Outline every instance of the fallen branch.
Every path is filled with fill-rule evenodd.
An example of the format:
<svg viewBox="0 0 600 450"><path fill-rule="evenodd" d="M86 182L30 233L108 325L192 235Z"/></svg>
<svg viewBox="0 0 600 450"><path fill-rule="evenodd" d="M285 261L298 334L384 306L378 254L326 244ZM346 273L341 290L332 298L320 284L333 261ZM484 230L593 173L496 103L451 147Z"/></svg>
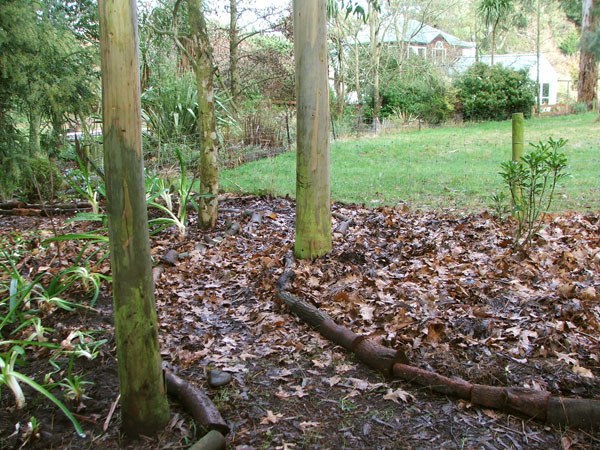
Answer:
<svg viewBox="0 0 600 450"><path fill-rule="evenodd" d="M395 364L393 368L394 376L425 387L431 391L464 399L474 404L547 422L554 425L567 426L584 429L593 429L600 427L600 400L569 398L552 396L549 392L523 388L490 386L475 384L459 379L451 379L430 371L403 364Z"/></svg>
<svg viewBox="0 0 600 450"><path fill-rule="evenodd" d="M305 322L335 343L355 353L363 362L386 375L392 375L411 383L417 384L437 393L460 398L481 406L542 421L554 425L592 430L600 428L600 400L568 398L552 396L550 392L516 387L501 387L473 384L461 379L452 379L433 372L409 365L407 357L401 350L395 351L376 343L364 336L360 336L345 327L338 325L325 313L287 292L288 286L294 278L294 270L286 270L275 283L278 297L288 308ZM286 255L286 269L291 266Z"/></svg>
<svg viewBox="0 0 600 450"><path fill-rule="evenodd" d="M34 216L49 217L55 215L68 215L75 214L81 211L86 208L69 209L49 208L43 209L21 208L15 208L11 209L0 209L0 216Z"/></svg>
<svg viewBox="0 0 600 450"><path fill-rule="evenodd" d="M345 216L341 214L333 212L332 216L339 220L340 222L336 227L334 230L335 233L339 233L343 235L345 235L348 229L353 222L353 219Z"/></svg>
<svg viewBox="0 0 600 450"><path fill-rule="evenodd" d="M337 325L328 315L309 304L299 299L283 289L278 289L278 297L285 303L288 308L310 326L318 330L321 334L337 344L356 354L358 358L371 367L387 375L391 375L394 364L398 362L408 363L408 359L402 350L394 350L383 346L353 332L345 327ZM276 285L285 287L287 280L292 277L287 271L278 281Z"/></svg>
<svg viewBox="0 0 600 450"><path fill-rule="evenodd" d="M226 441L224 436L216 430L213 430L209 432L193 445L189 450L221 450L226 448Z"/></svg>
<svg viewBox="0 0 600 450"><path fill-rule="evenodd" d="M24 202L18 201L9 201L0 204L0 209L4 210L15 209L41 209L45 208L60 209L71 209L92 208L89 202L57 203L52 205L38 204L28 204Z"/></svg>
<svg viewBox="0 0 600 450"><path fill-rule="evenodd" d="M209 430L215 430L224 435L229 434L230 429L211 400L202 390L180 378L170 371L165 369L165 376L167 392L175 397L193 417L197 425L201 426Z"/></svg>

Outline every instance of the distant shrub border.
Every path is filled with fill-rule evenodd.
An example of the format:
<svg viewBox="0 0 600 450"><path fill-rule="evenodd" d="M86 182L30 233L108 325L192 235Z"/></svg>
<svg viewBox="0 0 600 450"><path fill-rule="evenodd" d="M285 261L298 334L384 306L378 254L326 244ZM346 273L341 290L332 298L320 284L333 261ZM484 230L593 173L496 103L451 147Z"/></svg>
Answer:
<svg viewBox="0 0 600 450"><path fill-rule="evenodd" d="M461 111L465 120L507 120L513 113L520 112L524 113L526 117L530 117L532 109L535 103L535 84L529 78L526 72L507 69L499 65L489 66L482 63L477 63L469 68L462 76L455 81L455 87L457 91L457 110Z"/></svg>

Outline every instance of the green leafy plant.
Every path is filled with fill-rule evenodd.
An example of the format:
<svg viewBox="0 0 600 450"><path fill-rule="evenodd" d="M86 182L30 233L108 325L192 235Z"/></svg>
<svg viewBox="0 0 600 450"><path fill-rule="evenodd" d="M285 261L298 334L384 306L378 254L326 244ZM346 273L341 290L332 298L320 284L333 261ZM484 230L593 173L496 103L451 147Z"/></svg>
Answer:
<svg viewBox="0 0 600 450"><path fill-rule="evenodd" d="M187 225L187 206L188 202L192 201L191 195L195 177L189 178L187 175L184 161L181 153L178 149L176 153L179 161L180 169L179 183L177 187L177 193L179 201L179 206L176 214L169 208L151 199L147 203L163 212L168 216L149 220L150 227L158 225L158 229L153 231L153 234L171 225L175 225L181 237L185 237ZM165 189L161 190L164 194Z"/></svg>
<svg viewBox="0 0 600 450"><path fill-rule="evenodd" d="M88 331L76 330L71 332L63 342L65 350L62 353L80 357L84 357L90 360L95 359L100 353L100 347L107 342L107 339L96 339L94 335L102 332L102 330L92 330Z"/></svg>
<svg viewBox="0 0 600 450"><path fill-rule="evenodd" d="M72 267L61 272L61 275L67 277L67 282L69 286L76 282L79 283L85 292L92 290L92 297L90 305L92 308L95 304L100 292L100 286L102 281L112 281L112 277L91 271L86 267Z"/></svg>
<svg viewBox="0 0 600 450"><path fill-rule="evenodd" d="M11 334L14 334L23 329L31 326L32 330L31 334L24 340L29 341L47 342L46 333L55 331L54 329L43 326L40 317L35 316L26 320L17 327Z"/></svg>
<svg viewBox="0 0 600 450"><path fill-rule="evenodd" d="M99 180L94 179L87 165L82 162L78 155L77 160L79 168L80 169L67 172L67 180L70 186L78 193L80 197L86 199L91 205L93 214L99 214L100 210L100 197L106 197L104 184L100 184Z"/></svg>
<svg viewBox="0 0 600 450"><path fill-rule="evenodd" d="M500 192L490 196L491 203L491 207L493 215L500 219L503 219L505 215L510 212L510 207L507 203L508 198L505 192Z"/></svg>
<svg viewBox="0 0 600 450"><path fill-rule="evenodd" d="M96 214L87 212L82 212L65 222L70 223L80 221L92 221L101 222L102 226L94 231L79 233L70 233L53 237L43 241L42 244L47 244L53 242L78 241L82 241L86 242L80 251L75 261L75 264L87 264L97 255L102 254L95 263L100 264L109 254L108 249L109 243L107 223L107 216L103 213ZM98 244L97 248L84 258L84 254L89 247Z"/></svg>
<svg viewBox="0 0 600 450"><path fill-rule="evenodd" d="M82 438L86 436L76 419L63 403L61 402L44 387L25 375L15 370L15 366L18 360L19 356L24 356L25 351L20 345L14 345L7 354L0 354L0 389L4 384L12 391L15 397L17 408L23 408L26 404L26 399L19 383L25 383L39 393L43 395L55 404L67 417L72 423L78 435Z"/></svg>
<svg viewBox="0 0 600 450"><path fill-rule="evenodd" d="M550 137L546 143L541 141L537 144L529 144L534 148L522 157L521 161L509 161L501 164L502 170L500 174L511 193L513 216L517 222L514 238L515 247L523 246L529 247L535 234L541 229L544 218L552 203L557 184L568 175L567 170L567 156L561 151L568 142L562 138L555 140Z"/></svg>
<svg viewBox="0 0 600 450"><path fill-rule="evenodd" d="M68 399L77 402L90 398L85 395L85 386L94 384L91 382L83 380L83 375L73 375L73 366L74 356L72 356L70 360L67 372L67 376L58 384L62 387L64 391L63 395Z"/></svg>

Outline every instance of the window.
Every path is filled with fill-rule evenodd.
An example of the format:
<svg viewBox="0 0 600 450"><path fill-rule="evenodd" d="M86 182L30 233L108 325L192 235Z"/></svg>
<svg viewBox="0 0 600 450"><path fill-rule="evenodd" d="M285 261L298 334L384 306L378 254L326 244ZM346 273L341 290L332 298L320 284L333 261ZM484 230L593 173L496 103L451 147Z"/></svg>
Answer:
<svg viewBox="0 0 600 450"><path fill-rule="evenodd" d="M426 58L426 49L425 47L415 46L409 46L409 57L413 57L417 56L419 57Z"/></svg>
<svg viewBox="0 0 600 450"><path fill-rule="evenodd" d="M446 49L441 41L437 41L435 45L434 50L434 60L439 63L443 63L445 61L446 53Z"/></svg>
<svg viewBox="0 0 600 450"><path fill-rule="evenodd" d="M541 104L549 104L550 84L548 83L543 83L541 89Z"/></svg>

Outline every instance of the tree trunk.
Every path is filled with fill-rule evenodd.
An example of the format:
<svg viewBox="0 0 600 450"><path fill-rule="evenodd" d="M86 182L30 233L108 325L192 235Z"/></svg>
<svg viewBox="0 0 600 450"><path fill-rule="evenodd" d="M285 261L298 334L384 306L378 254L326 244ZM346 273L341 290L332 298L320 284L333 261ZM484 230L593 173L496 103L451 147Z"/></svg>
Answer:
<svg viewBox="0 0 600 450"><path fill-rule="evenodd" d="M230 0L230 17L229 40L229 64L230 86L232 100L237 106L239 94L238 92L239 80L238 62L239 54L239 30L237 24L237 17L238 13L237 4L237 0Z"/></svg>
<svg viewBox="0 0 600 450"><path fill-rule="evenodd" d="M380 105L379 84L380 79L379 75L380 57L380 48L378 39L379 21L379 16L376 9L370 1L369 3L369 18L370 40L371 63L373 72L373 127L377 132L379 124L379 113Z"/></svg>
<svg viewBox="0 0 600 450"><path fill-rule="evenodd" d="M579 75L578 82L578 102L582 102L586 104L591 110L594 103L596 86L598 78L598 61L591 49L586 48L582 46L580 53ZM582 37L587 33L595 33L598 27L598 12L599 0L583 0L582 5Z"/></svg>
<svg viewBox="0 0 600 450"><path fill-rule="evenodd" d="M541 1L537 0L537 14L536 21L537 25L536 48L536 78L537 100L537 116L541 118L541 102L542 92L540 80L540 55L541 51L540 40L541 31L540 27L541 21Z"/></svg>
<svg viewBox="0 0 600 450"><path fill-rule="evenodd" d="M202 0L188 0L190 23L196 51L196 76L198 96L198 126L199 142L201 154L200 159L200 186L201 194L206 195L199 199L199 205L198 224L199 228L205 230L216 226L218 211L218 150L214 107L213 69L211 60L212 48L209 40L205 21L202 9Z"/></svg>
<svg viewBox="0 0 600 450"><path fill-rule="evenodd" d="M41 121L41 114L36 105L30 107L29 116L29 156L35 158L40 157L41 155L40 135Z"/></svg>
<svg viewBox="0 0 600 450"><path fill-rule="evenodd" d="M493 67L494 63L495 42L495 40L496 28L495 26L492 30L491 45L491 61L490 66Z"/></svg>
<svg viewBox="0 0 600 450"><path fill-rule="evenodd" d="M297 119L296 235L294 252L298 258L313 259L327 253L332 248L330 198L329 115L329 105L327 63L326 18L325 0L294 0L294 42L296 77Z"/></svg>
<svg viewBox="0 0 600 450"><path fill-rule="evenodd" d="M104 152L111 259L113 282L114 316L121 400L122 428L129 435L151 435L162 429L170 419L159 352L157 318L154 299L141 142L141 116L136 8L134 0L99 0L99 11L101 38L101 52Z"/></svg>
<svg viewBox="0 0 600 450"><path fill-rule="evenodd" d="M356 107L357 135L360 131L360 127L362 120L362 102L361 95L360 72L360 46L357 35L355 38L356 39L354 47L354 61L355 81L356 99L357 103Z"/></svg>
<svg viewBox="0 0 600 450"><path fill-rule="evenodd" d="M345 85L343 51L344 53L342 37L336 36L332 39L335 47L334 60L332 64L334 71L334 86L336 98L335 107L335 118L340 119L343 115L345 100Z"/></svg>

